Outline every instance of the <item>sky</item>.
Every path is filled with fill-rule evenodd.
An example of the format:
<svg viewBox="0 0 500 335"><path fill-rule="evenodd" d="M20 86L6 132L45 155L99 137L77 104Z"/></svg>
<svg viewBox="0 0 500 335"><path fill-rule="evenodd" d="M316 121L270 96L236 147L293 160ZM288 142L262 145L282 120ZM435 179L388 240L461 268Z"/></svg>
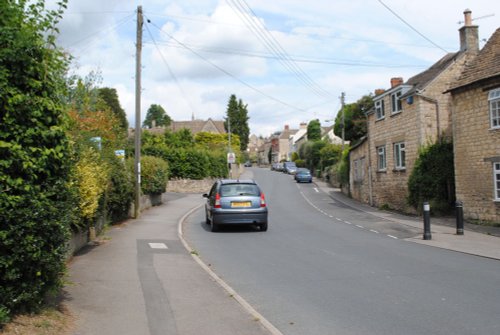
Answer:
<svg viewBox="0 0 500 335"><path fill-rule="evenodd" d="M401 77L406 80L431 66L447 53L459 51L459 28L463 26L464 10L468 8L472 11L473 24L479 26L480 48L500 25L500 0L442 0L438 1L376 0L271 0L143 0L70 0L59 26L58 44L73 56L70 73L85 77L92 73L99 73L99 87L115 87L131 127L135 126L135 109L137 14L138 6L142 7L144 22L142 31L141 76L141 123L152 104L160 104L174 121L221 119L225 117L229 98L233 94L247 105L251 134L266 137L288 125L293 129L299 128L299 123L317 119L325 126L331 125L341 107L340 95L345 91L345 103L352 103L379 88L389 89L391 77ZM56 0L47 0L47 7L53 7Z"/></svg>

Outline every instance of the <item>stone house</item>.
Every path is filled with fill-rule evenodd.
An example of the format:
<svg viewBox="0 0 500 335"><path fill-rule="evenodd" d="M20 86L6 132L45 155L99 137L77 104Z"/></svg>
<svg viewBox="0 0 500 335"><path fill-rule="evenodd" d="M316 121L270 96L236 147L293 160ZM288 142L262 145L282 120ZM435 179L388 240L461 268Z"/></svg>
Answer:
<svg viewBox="0 0 500 335"><path fill-rule="evenodd" d="M474 58L479 49L478 32L477 26L472 26L470 16L471 12L467 9L464 13L466 24L460 30L460 51L447 54L428 69L412 77L405 83L402 78L391 78L391 88L385 91L377 90L377 94L374 98L374 108L367 112L368 136L367 145L362 145L353 149L351 155L351 164L353 164L352 158L364 156L356 151L365 151L368 164L368 187L362 187L363 192L370 192L369 196L358 194L360 200L371 199L373 206L385 206L407 212L414 212L414 209L409 207L406 200L408 193L407 183L413 169L420 148L435 143L440 137L452 137L450 107L451 97L450 93L443 94L459 77L466 63Z"/></svg>
<svg viewBox="0 0 500 335"><path fill-rule="evenodd" d="M278 162L291 160L290 155L290 137L294 135L299 130L295 129L290 129L289 125L285 125L283 130L279 136L279 146L278 151L279 149L278 158Z"/></svg>
<svg viewBox="0 0 500 335"><path fill-rule="evenodd" d="M463 209L465 218L496 222L500 222L500 27L492 36L474 60L467 65L457 82L456 81L448 91L452 97L453 134L456 194L457 200L463 202Z"/></svg>
<svg viewBox="0 0 500 335"><path fill-rule="evenodd" d="M299 151L300 146L304 141L307 137L307 123L302 122L301 124L300 122L299 128L296 133L289 137L289 153L287 161L288 160L292 160L292 154Z"/></svg>

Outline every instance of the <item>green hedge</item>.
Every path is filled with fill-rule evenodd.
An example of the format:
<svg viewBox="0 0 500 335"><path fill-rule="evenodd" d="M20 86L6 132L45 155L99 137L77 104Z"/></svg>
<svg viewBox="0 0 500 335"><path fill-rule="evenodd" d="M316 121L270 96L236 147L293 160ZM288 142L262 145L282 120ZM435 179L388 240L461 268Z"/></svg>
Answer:
<svg viewBox="0 0 500 335"><path fill-rule="evenodd" d="M168 165L166 161L158 157L150 156L142 156L141 159L141 189L144 194L160 194L165 192L168 180Z"/></svg>
<svg viewBox="0 0 500 335"><path fill-rule="evenodd" d="M218 152L210 152L204 149L192 148L171 148L164 144L159 144L155 145L147 145L142 148L142 154L159 157L167 161L169 166L170 178L194 179L198 180L210 177L224 177L228 174L225 154Z"/></svg>
<svg viewBox="0 0 500 335"><path fill-rule="evenodd" d="M113 223L120 222L128 218L129 209L131 204L134 199L134 185L133 172L129 169L127 169L123 161L115 156L111 156L108 160L110 165L110 185L107 194L106 209L107 207L108 219Z"/></svg>

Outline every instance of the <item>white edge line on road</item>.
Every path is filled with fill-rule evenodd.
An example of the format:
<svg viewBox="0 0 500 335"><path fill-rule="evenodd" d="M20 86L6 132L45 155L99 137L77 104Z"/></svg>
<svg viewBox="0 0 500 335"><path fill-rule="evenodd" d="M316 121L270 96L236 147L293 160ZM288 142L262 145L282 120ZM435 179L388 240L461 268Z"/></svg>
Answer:
<svg viewBox="0 0 500 335"><path fill-rule="evenodd" d="M314 190L318 193L319 193L318 187L317 189L315 186Z"/></svg>
<svg viewBox="0 0 500 335"><path fill-rule="evenodd" d="M379 232L375 230L371 229L369 230L374 233L379 234Z"/></svg>
<svg viewBox="0 0 500 335"><path fill-rule="evenodd" d="M273 335L285 335L280 331L251 306L248 302L226 283L214 272L200 259L201 258L192 251L194 251L183 237L183 224L187 217L204 205L205 204L200 204L189 211L181 218L178 224L178 235L181 241L186 249L191 255L194 260L233 298L251 315L257 319L261 324L265 328Z"/></svg>
<svg viewBox="0 0 500 335"><path fill-rule="evenodd" d="M398 239L398 237L391 235L386 235L389 237L394 239Z"/></svg>

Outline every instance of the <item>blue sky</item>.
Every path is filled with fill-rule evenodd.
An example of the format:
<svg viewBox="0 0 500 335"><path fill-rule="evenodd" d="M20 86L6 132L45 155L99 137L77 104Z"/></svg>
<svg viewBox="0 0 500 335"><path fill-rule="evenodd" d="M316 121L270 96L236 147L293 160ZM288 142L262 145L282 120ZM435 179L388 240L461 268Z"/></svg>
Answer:
<svg viewBox="0 0 500 335"><path fill-rule="evenodd" d="M323 125L330 125L326 121L335 117L339 109L341 92L346 92L346 103L353 102L378 88L389 88L391 77L401 77L405 80L429 67L447 52L456 52L459 47L458 29L463 25L463 12L467 7L472 10L473 23L479 25L479 39L488 39L500 25L500 1L485 0L465 1L435 1L355 0L345 1L311 0L187 0L179 1L157 0L134 1L112 0L71 0L60 26L59 44L75 57L71 71L84 77L92 71L100 71L103 86L116 88L131 125L135 123L135 50L137 6L142 6L146 22L143 30L142 77L142 120L151 104L160 104L175 121L190 120L193 114L198 119L220 119L224 118L229 95L234 94L248 105L250 129L253 134L267 136L287 125L298 129L299 123L318 118Z"/></svg>

